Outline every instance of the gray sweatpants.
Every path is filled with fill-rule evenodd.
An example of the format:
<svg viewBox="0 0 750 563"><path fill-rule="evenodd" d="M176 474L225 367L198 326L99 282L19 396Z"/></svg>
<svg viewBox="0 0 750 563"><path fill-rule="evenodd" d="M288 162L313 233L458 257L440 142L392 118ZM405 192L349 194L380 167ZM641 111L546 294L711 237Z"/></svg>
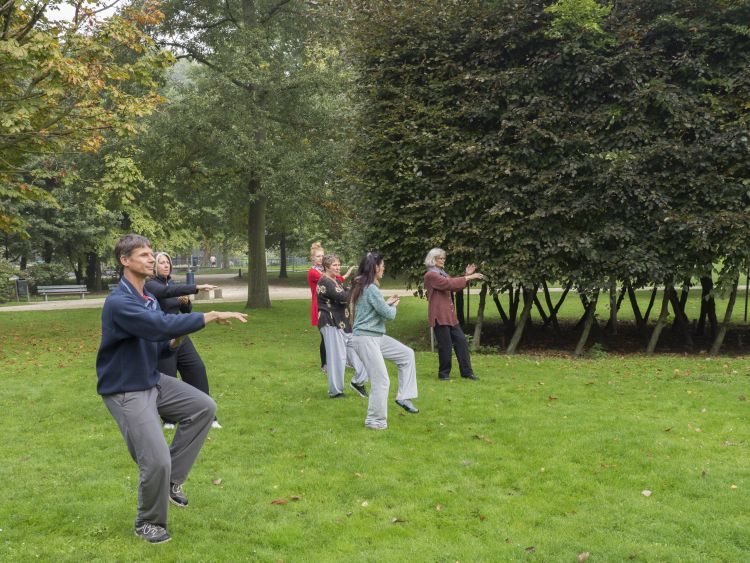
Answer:
<svg viewBox="0 0 750 563"><path fill-rule="evenodd" d="M384 360L391 360L398 366L398 383L397 400L412 399L417 397L416 365L414 351L409 347L386 335L377 337L373 336L354 335L352 339L353 346L369 375L371 384L369 396L368 409L365 424L387 428L387 412L390 381Z"/></svg>
<svg viewBox="0 0 750 563"><path fill-rule="evenodd" d="M352 347L351 341L352 335L336 327L326 326L320 329L324 342L327 360L328 392L330 397L344 392L344 375L347 364L354 368L355 372L352 381L358 385L363 385L368 379L367 373L359 357Z"/></svg>
<svg viewBox="0 0 750 563"><path fill-rule="evenodd" d="M210 429L216 408L215 402L205 393L178 379L162 374L158 386L148 390L122 393L103 396L103 401L118 424L131 456L139 467L138 508L136 525L146 522L166 527L170 482L180 484L185 481ZM171 446L167 445L162 428L161 418L179 421Z"/></svg>

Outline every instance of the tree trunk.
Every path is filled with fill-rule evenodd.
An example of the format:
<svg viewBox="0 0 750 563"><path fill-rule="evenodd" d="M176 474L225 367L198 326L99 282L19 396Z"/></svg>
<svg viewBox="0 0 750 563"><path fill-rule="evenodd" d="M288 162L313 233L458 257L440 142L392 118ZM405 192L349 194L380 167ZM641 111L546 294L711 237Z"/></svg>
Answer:
<svg viewBox="0 0 750 563"><path fill-rule="evenodd" d="M282 232L280 239L280 265L279 278L284 279L288 278L287 270L287 266L286 264L287 260L286 237L285 232Z"/></svg>
<svg viewBox="0 0 750 563"><path fill-rule="evenodd" d="M669 309L670 293L672 289L671 282L665 283L665 287L660 314L646 349L646 354L653 354L659 339L661 333L666 323Z"/></svg>
<svg viewBox="0 0 750 563"><path fill-rule="evenodd" d="M454 297L454 306L457 316L459 323L462 328L465 324L464 309L464 296L462 291L457 291L453 293Z"/></svg>
<svg viewBox="0 0 750 563"><path fill-rule="evenodd" d="M538 295L535 294L533 300L534 298L534 304L538 311L544 327L549 322L549 318L545 312L539 299L538 300Z"/></svg>
<svg viewBox="0 0 750 563"><path fill-rule="evenodd" d="M546 280L542 280L545 300L550 311L550 313L544 325L552 324L554 333L558 338L562 336L557 316L557 311L559 306L567 293L570 285L566 288L560 301L557 306L553 306L552 300Z"/></svg>
<svg viewBox="0 0 750 563"><path fill-rule="evenodd" d="M271 306L268 285L265 250L265 216L267 201L265 196L256 195L254 200L250 202L248 217L248 298L246 308L267 308ZM251 181L252 186L251 193L257 193L258 179Z"/></svg>
<svg viewBox="0 0 750 563"><path fill-rule="evenodd" d="M627 288L628 295L630 300L634 315L637 329L640 333L645 327L644 317L641 314L640 308L637 301L637 297L630 281L626 281L625 284Z"/></svg>
<svg viewBox="0 0 750 563"><path fill-rule="evenodd" d="M610 286L609 292L610 308L610 314L608 323L609 331L612 336L617 336L618 332L618 327L617 314L618 310L617 293L616 282L612 282Z"/></svg>
<svg viewBox="0 0 750 563"><path fill-rule="evenodd" d="M652 291L650 298L649 303L643 317L644 327L648 322L648 321L655 299L657 292L657 285L655 285Z"/></svg>
<svg viewBox="0 0 750 563"><path fill-rule="evenodd" d="M509 331L509 326L510 320L508 316L505 312L499 298L499 291L493 291L492 296L493 300L500 315L506 330L506 332Z"/></svg>
<svg viewBox="0 0 750 563"><path fill-rule="evenodd" d="M486 298L488 287L486 283L483 283L481 289L479 296L479 303L472 344L472 350L476 351L481 344L481 330L482 332L484 314L486 303Z"/></svg>
<svg viewBox="0 0 750 563"><path fill-rule="evenodd" d="M89 290L94 291L102 291L101 272L101 265L97 252L88 252L86 255L86 284Z"/></svg>
<svg viewBox="0 0 750 563"><path fill-rule="evenodd" d="M675 316L673 327L681 332L685 341L686 346L693 348L693 342L689 328L689 322L684 310L682 299L678 298L676 291L672 290L670 293L670 300Z"/></svg>
<svg viewBox="0 0 750 563"><path fill-rule="evenodd" d="M713 288L713 281L711 277L705 276L700 278L701 288L702 286L701 306L698 323L696 327L695 334L699 336L703 336L705 332L705 323L707 317L709 319L710 327L710 338L715 340L718 321L717 320L715 302L712 292Z"/></svg>
<svg viewBox="0 0 750 563"><path fill-rule="evenodd" d="M595 313L598 301L599 291L597 288L594 293L591 300L587 300L584 326L580 337L573 354L574 357L579 357L583 351L596 318Z"/></svg>
<svg viewBox="0 0 750 563"><path fill-rule="evenodd" d="M527 324L534 301L533 298L537 290L537 286L535 286L530 290L524 289L524 306L519 321L516 325L514 332L508 347L506 353L511 354L515 353L523 335L524 330Z"/></svg>
<svg viewBox="0 0 750 563"><path fill-rule="evenodd" d="M733 309L736 299L738 288L739 278L737 278L734 283L727 306L722 324L717 333L709 353L712 356L717 355L723 343L731 318Z"/></svg>

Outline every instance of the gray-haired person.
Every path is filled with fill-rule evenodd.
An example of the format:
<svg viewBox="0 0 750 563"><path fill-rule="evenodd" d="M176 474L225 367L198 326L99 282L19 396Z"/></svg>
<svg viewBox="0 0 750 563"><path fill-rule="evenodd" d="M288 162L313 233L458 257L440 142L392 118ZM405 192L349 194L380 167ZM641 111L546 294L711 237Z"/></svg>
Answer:
<svg viewBox="0 0 750 563"><path fill-rule="evenodd" d="M323 256L322 263L324 271L317 284L317 305L318 313L317 324L324 341L327 360L328 393L330 398L344 397L344 374L347 363L354 368L355 374L350 383L350 387L363 398L368 396L364 386L368 378L364 366L351 345L352 330L348 305L349 291L343 284L344 279L340 274L340 259L335 253Z"/></svg>
<svg viewBox="0 0 750 563"><path fill-rule="evenodd" d="M116 261L124 270L117 288L106 298L102 312L102 337L96 360L97 390L119 427L130 454L139 467L138 508L135 524L135 534L152 544L163 543L171 539L167 529L167 516L169 501L179 507L187 507L188 501L182 487L200 451L214 419L216 404L207 394L182 381L160 373L157 369L157 359L175 353L185 335L203 329L210 321L228 325L231 318L246 323L246 314L231 312L192 313L181 315L168 315L161 311L157 299L145 289L145 281L153 273L155 260L149 240L141 235L129 234L120 238L114 249ZM171 444L167 445L162 429L161 416L180 422Z"/></svg>
<svg viewBox="0 0 750 563"><path fill-rule="evenodd" d="M473 371L467 341L458 321L454 305L451 299L451 292L460 291L466 287L469 281L476 279L483 279L483 275L477 272L474 264L467 265L463 277L450 277L445 270L446 254L444 250L439 248L433 248L428 253L424 261L427 270L424 276L424 283L428 301L428 325L433 328L438 345L438 355L439 359L438 378L442 380L450 380L450 376L452 364L452 348L454 349L458 360L461 377L470 380L479 380Z"/></svg>

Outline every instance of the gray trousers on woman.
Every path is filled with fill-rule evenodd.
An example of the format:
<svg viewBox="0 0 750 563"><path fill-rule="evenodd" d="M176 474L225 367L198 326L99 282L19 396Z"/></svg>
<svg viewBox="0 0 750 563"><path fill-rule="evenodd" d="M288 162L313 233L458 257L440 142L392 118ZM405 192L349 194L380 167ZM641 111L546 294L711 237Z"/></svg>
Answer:
<svg viewBox="0 0 750 563"><path fill-rule="evenodd" d="M159 384L151 389L102 396L103 401L118 424L131 456L139 467L138 507L136 526L146 522L166 528L170 483L180 484L184 483L210 429L216 408L215 402L205 393L178 379L162 374ZM179 422L171 446L167 445L162 428L162 417Z"/></svg>
<svg viewBox="0 0 750 563"><path fill-rule="evenodd" d="M331 397L344 392L344 372L347 364L354 368L355 372L352 382L358 385L363 385L368 379L367 373L359 357L353 348L351 343L352 335L334 326L325 326L320 329L325 345L327 360L328 392Z"/></svg>
<svg viewBox="0 0 750 563"><path fill-rule="evenodd" d="M398 383L397 400L412 399L417 397L416 365L414 351L409 347L386 335L380 336L353 335L352 344L369 375L371 384L369 396L368 410L364 425L386 428L387 424L388 397L390 382L384 359L392 361L398 366Z"/></svg>

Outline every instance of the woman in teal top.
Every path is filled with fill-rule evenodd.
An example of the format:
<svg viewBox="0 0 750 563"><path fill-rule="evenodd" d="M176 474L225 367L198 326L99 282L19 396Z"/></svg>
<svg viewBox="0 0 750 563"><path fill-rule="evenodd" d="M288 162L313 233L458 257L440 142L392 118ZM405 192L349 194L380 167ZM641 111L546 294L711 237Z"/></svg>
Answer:
<svg viewBox="0 0 750 563"><path fill-rule="evenodd" d="M395 402L408 412L415 414L419 412L411 400L417 397L416 368L414 350L385 334L385 321L395 319L399 298L395 295L385 300L379 291L379 282L385 271L384 257L378 252L368 252L361 261L350 295L350 300L354 315L352 344L370 377L371 387L365 424L367 428L382 430L387 428L387 403L390 381L385 364L386 359L394 362L398 368L398 389Z"/></svg>

